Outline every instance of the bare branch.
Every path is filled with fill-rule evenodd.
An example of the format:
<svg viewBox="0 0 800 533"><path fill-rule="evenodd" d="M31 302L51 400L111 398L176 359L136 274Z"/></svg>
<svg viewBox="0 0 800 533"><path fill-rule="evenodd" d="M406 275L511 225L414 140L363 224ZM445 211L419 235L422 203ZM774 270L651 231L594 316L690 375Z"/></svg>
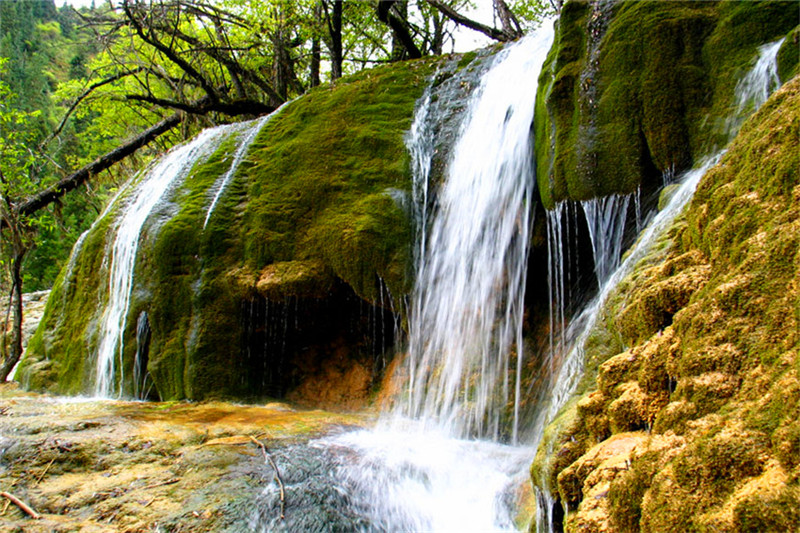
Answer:
<svg viewBox="0 0 800 533"><path fill-rule="evenodd" d="M110 152L104 155L65 178L18 204L15 208L16 213L21 216L28 216L52 203L88 180L93 176L108 168L154 140L162 134L180 124L184 117L184 113L175 113Z"/></svg>
<svg viewBox="0 0 800 533"><path fill-rule="evenodd" d="M428 3L440 11L444 15L458 24L480 32L495 40L504 42L512 40L518 37L518 35L510 34L506 31L488 26L468 18L458 13L446 4L439 0L427 0Z"/></svg>

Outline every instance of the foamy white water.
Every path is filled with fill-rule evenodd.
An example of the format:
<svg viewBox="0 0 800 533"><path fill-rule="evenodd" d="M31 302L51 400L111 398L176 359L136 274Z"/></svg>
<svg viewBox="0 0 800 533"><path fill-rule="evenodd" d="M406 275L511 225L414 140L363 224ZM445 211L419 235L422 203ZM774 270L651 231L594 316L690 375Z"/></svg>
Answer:
<svg viewBox="0 0 800 533"><path fill-rule="evenodd" d="M441 189L436 196L437 208L431 213L423 212L422 226L431 228L423 232L409 322L409 355L407 359L407 393L398 414L422 420L426 424L457 437L472 435L499 439L508 402L516 402L519 389L512 379L521 360L513 357L521 352L521 328L533 190L532 142L531 129L538 76L552 40L552 29L548 23L541 30L500 52L470 101ZM415 177L425 181L414 188L427 198L427 171ZM512 431L516 437L517 420L512 421ZM426 169L424 162L415 164L418 169Z"/></svg>
<svg viewBox="0 0 800 533"><path fill-rule="evenodd" d="M517 531L514 522L514 501L518 489L527 481L527 468L531 455L531 449L477 440L459 440L428 427L421 430L410 422L406 428L382 428L354 432L313 442L312 446L324 447L341 458L332 476L347 489L355 510L369 522L368 531L401 531L450 532L457 531L510 532ZM354 453L358 462L352 462Z"/></svg>

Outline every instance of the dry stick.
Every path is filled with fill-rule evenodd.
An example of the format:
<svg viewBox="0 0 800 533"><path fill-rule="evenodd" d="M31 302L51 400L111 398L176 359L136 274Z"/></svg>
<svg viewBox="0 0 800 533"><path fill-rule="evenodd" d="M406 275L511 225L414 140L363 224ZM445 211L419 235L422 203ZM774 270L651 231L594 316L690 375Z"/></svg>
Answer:
<svg viewBox="0 0 800 533"><path fill-rule="evenodd" d="M16 505L24 512L34 519L40 519L41 515L34 510L29 506L11 494L7 492L0 492L0 495Z"/></svg>
<svg viewBox="0 0 800 533"><path fill-rule="evenodd" d="M174 484L181 480L178 478L172 478L165 481L149 485L141 488L140 490L146 490L159 487Z"/></svg>
<svg viewBox="0 0 800 533"><path fill-rule="evenodd" d="M275 474L274 478L278 482L280 494L280 520L285 520L285 492L284 487L278 468L271 455L264 444L250 435L250 438L256 445L260 447L265 459L272 467Z"/></svg>
<svg viewBox="0 0 800 533"><path fill-rule="evenodd" d="M42 480L55 460L57 456L53 457L41 474L39 476L36 481L34 485L38 485Z"/></svg>
<svg viewBox="0 0 800 533"><path fill-rule="evenodd" d="M3 508L2 512L0 512L0 516L6 515L5 514L11 502L10 500L6 500L4 505Z"/></svg>

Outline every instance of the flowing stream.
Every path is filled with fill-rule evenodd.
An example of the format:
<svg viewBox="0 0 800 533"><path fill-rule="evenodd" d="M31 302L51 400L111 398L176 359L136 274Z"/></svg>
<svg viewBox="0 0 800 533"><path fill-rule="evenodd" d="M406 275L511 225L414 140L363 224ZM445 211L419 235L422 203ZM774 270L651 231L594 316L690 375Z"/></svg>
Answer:
<svg viewBox="0 0 800 533"><path fill-rule="evenodd" d="M95 394L99 397L122 396L122 360L124 347L123 336L126 329L137 252L143 226L153 211L174 184L188 176L194 166L208 158L230 135L244 131L237 140L239 145L235 153L229 170L224 176L208 209L206 222L224 188L233 176L247 149L266 120L265 117L254 121L206 129L191 141L175 148L144 172L145 176L135 184L129 194L119 195L109 207L114 207L121 198L124 203L121 208L122 214L116 222L116 231L109 251L110 259L108 289L108 299L101 319L100 334L96 360Z"/></svg>

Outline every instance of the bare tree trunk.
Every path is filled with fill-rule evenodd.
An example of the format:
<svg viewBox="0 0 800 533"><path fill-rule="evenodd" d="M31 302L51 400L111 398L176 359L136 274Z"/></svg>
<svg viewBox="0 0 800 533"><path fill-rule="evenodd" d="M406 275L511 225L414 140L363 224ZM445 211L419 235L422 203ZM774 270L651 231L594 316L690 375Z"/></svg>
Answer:
<svg viewBox="0 0 800 533"><path fill-rule="evenodd" d="M444 33L444 23L443 16L440 15L438 11L432 11L432 18L434 34L431 44L431 53L435 55L440 55L443 53Z"/></svg>
<svg viewBox="0 0 800 533"><path fill-rule="evenodd" d="M402 40L398 37L398 32L393 32L391 61L401 61L407 58L408 52ZM394 10L399 20L403 21L407 20L408 14L408 7L407 0L393 0L392 2Z"/></svg>
<svg viewBox="0 0 800 533"><path fill-rule="evenodd" d="M519 22L504 0L493 0L494 13L497 15L501 22L504 33L518 37L522 35L522 31Z"/></svg>
<svg viewBox="0 0 800 533"><path fill-rule="evenodd" d="M522 35L515 32L510 32L496 28L490 27L461 15L448 5L440 0L426 0L429 4L437 9L445 16L458 24L480 32L497 41L511 41Z"/></svg>
<svg viewBox="0 0 800 533"><path fill-rule="evenodd" d="M329 12L328 6L328 2L324 1L322 5L324 9L328 28L329 40L329 49L331 56L331 74L332 80L338 80L343 74L343 56L342 33L342 24L343 0L334 0L332 3L332 8Z"/></svg>
<svg viewBox="0 0 800 533"><path fill-rule="evenodd" d="M11 296L9 304L13 312L13 319L11 333L11 341L5 359L0 367L0 383L5 382L13 369L20 359L22 354L22 315L23 311L22 302L22 284L21 269L23 260L27 250L23 247L17 248L16 245L11 267L12 287Z"/></svg>
<svg viewBox="0 0 800 533"><path fill-rule="evenodd" d="M52 186L45 189L27 199L16 206L16 212L21 216L30 215L53 202L68 192L76 188L88 180L93 176L106 169L152 141L162 134L180 124L184 117L183 113L176 113L148 129L122 145L107 153ZM0 223L0 229L7 225L4 218Z"/></svg>
<svg viewBox="0 0 800 533"><path fill-rule="evenodd" d="M320 85L321 44L319 35L315 33L312 39L309 80L309 86L312 88ZM314 13L318 20L322 18L322 6L320 2L314 9Z"/></svg>

